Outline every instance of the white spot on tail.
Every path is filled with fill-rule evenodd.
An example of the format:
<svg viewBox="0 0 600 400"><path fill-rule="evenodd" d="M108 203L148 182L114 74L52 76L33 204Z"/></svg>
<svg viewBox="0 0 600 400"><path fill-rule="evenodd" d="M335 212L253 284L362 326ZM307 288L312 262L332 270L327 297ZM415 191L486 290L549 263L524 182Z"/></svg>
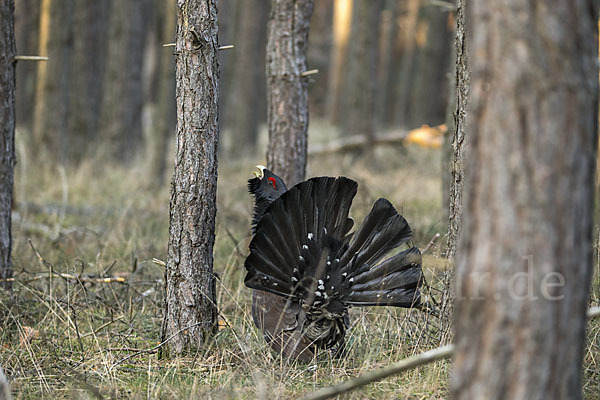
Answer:
<svg viewBox="0 0 600 400"><path fill-rule="evenodd" d="M354 278L350 278L349 281L351 284L354 280Z"/></svg>
<svg viewBox="0 0 600 400"><path fill-rule="evenodd" d="M308 246L307 245L303 245L302 248L304 250L308 250Z"/></svg>
<svg viewBox="0 0 600 400"><path fill-rule="evenodd" d="M299 280L295 277L293 277L291 278L292 282L296 282Z"/></svg>
<svg viewBox="0 0 600 400"><path fill-rule="evenodd" d="M317 291L315 293L316 296L321 297L322 297L322 296L321 292Z"/></svg>
<svg viewBox="0 0 600 400"><path fill-rule="evenodd" d="M322 280L318 280L319 285L322 285L324 282Z"/></svg>
<svg viewBox="0 0 600 400"><path fill-rule="evenodd" d="M323 285L319 285L318 288L320 290L325 290L325 286Z"/></svg>
<svg viewBox="0 0 600 400"><path fill-rule="evenodd" d="M311 234L309 231L307 238L308 236L308 240L312 240L314 236L312 232Z"/></svg>

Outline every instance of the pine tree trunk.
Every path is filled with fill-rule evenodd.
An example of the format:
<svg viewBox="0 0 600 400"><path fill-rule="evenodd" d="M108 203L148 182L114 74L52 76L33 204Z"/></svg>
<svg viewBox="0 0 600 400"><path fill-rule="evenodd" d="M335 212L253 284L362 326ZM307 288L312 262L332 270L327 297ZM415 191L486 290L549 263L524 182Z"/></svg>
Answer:
<svg viewBox="0 0 600 400"><path fill-rule="evenodd" d="M179 0L177 18L176 68L177 92L177 145L170 206L170 228L167 269L165 275L165 316L163 328L163 339L171 338L167 347L176 354L201 348L206 338L215 332L217 311L213 270L213 250L215 231L217 175L218 113L218 54L216 0Z"/></svg>
<svg viewBox="0 0 600 400"><path fill-rule="evenodd" d="M45 153L51 160L63 163L68 161L67 151L69 146L68 129L68 121L70 102L70 91L72 67L74 0L51 0L45 12L49 14L49 21L47 25L47 31L43 33L47 38L47 55L49 59L45 64L45 73L38 75L38 88L42 91L36 95L36 110L34 134L36 141L35 149L43 149ZM44 41L41 37L40 43ZM42 34L42 27L39 32Z"/></svg>
<svg viewBox="0 0 600 400"><path fill-rule="evenodd" d="M100 136L106 151L113 160L123 162L132 160L141 147L142 141L142 126L143 90L142 71L146 34L147 11L150 4L149 0L130 0L126 1L112 1L110 20L108 56L104 81L102 109L102 118L100 128Z"/></svg>
<svg viewBox="0 0 600 400"><path fill-rule="evenodd" d="M469 3L468 20L471 72L471 100L468 129L470 140L466 171L464 221L457 257L456 282L456 350L451 387L455 399L581 399L581 380L588 292L592 270L592 240L594 176L598 119L598 72L597 15L590 0L565 1L551 0L533 6L528 0L489 0Z"/></svg>
<svg viewBox="0 0 600 400"><path fill-rule="evenodd" d="M15 3L15 34L17 42L17 50L20 55L38 55L39 22L40 18L40 0L20 0ZM19 126L27 129L29 135L33 127L34 113L35 96L37 63L33 62L22 62L17 64L17 72L16 117L16 121Z"/></svg>
<svg viewBox="0 0 600 400"><path fill-rule="evenodd" d="M226 127L231 135L229 154L234 157L239 157L254 151L257 142L259 123L265 119L260 113L266 100L265 87L265 54L268 13L268 2L264 0L243 0L240 5L240 14L235 43L236 60L233 66L233 84L228 98L227 121Z"/></svg>
<svg viewBox="0 0 600 400"><path fill-rule="evenodd" d="M87 155L88 146L96 137L100 121L102 98L103 81L108 49L108 38L110 3L106 0L96 0L92 2L85 0L75 0L74 30L76 34L74 41L71 81L71 96L73 100L70 105L68 126L69 136L69 159L79 161ZM119 102L113 98L112 102Z"/></svg>
<svg viewBox="0 0 600 400"><path fill-rule="evenodd" d="M308 117L307 78L300 75L307 70L307 49L309 28L313 7L313 1L272 0L269 20L266 64L269 143L267 154L268 168L281 176L289 187L303 180L306 168Z"/></svg>
<svg viewBox="0 0 600 400"><path fill-rule="evenodd" d="M344 86L342 93L341 125L344 135L363 135L371 139L375 137L375 108L377 80L378 51L380 16L384 4L383 0L355 0L353 8L353 18L348 57L345 70Z"/></svg>
<svg viewBox="0 0 600 400"><path fill-rule="evenodd" d="M455 107L453 113L453 122L449 125L447 138L451 138L452 146L451 154L448 158L450 163L444 170L449 167L450 173L448 187L448 235L446 253L447 258L454 259L456 252L456 248L461 225L463 210L464 165L467 143L465 137L465 129L467 113L469 108L470 77L469 64L469 53L466 40L467 28L465 18L465 0L457 0L455 47L455 65L454 69L455 77L455 84L452 102Z"/></svg>
<svg viewBox="0 0 600 400"><path fill-rule="evenodd" d="M16 48L14 32L14 0L0 0L0 115L0 236L0 277L1 281L0 286L8 289L12 286L6 279L12 277L11 252L11 217L13 184L14 180L13 176L15 161L14 144L15 122L15 85L16 81L15 70L15 62Z"/></svg>

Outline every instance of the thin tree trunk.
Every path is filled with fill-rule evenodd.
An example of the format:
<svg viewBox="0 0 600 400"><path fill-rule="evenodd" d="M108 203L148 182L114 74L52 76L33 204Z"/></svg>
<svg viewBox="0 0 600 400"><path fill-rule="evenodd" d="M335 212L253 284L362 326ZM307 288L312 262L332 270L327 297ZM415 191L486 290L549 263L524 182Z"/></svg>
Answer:
<svg viewBox="0 0 600 400"><path fill-rule="evenodd" d="M172 337L167 347L177 354L202 347L205 339L215 332L217 311L213 267L213 248L215 236L217 173L218 114L218 54L216 0L179 0L177 16L176 72L177 88L177 145L170 206L170 229L167 268L165 274L165 315L163 327L163 339Z"/></svg>
<svg viewBox="0 0 600 400"><path fill-rule="evenodd" d="M272 0L269 20L266 64L269 143L267 154L267 162L270 169L283 178L290 187L304 179L307 155L308 109L307 78L300 75L307 70L307 49L309 28L313 7L313 1Z"/></svg>
<svg viewBox="0 0 600 400"><path fill-rule="evenodd" d="M455 46L455 65L454 69L455 77L452 100L454 105L452 125L449 127L447 137L451 138L452 146L451 154L449 158L450 164L448 165L450 172L448 188L448 235L446 253L447 258L454 260L458 238L460 232L463 210L464 162L467 146L465 135L466 119L469 107L470 80L469 61L469 53L466 39L467 29L465 18L465 0L457 0Z"/></svg>
<svg viewBox="0 0 600 400"><path fill-rule="evenodd" d="M232 77L234 81L228 98L227 119L226 127L231 135L229 154L235 158L253 152L257 143L259 123L265 119L260 113L266 100L265 87L265 57L266 37L269 3L264 0L243 0L240 5L240 16L235 43L236 60L234 64Z"/></svg>
<svg viewBox="0 0 600 400"><path fill-rule="evenodd" d="M73 43L73 26L74 0L52 0L45 4L48 8L42 7L42 24L40 28L40 35L47 37L47 43L45 38L40 37L40 46L46 46L49 60L45 63L45 72L38 75L38 88L42 91L36 95L36 116L34 134L36 141L36 149L43 149L48 157L54 161L64 163L68 161L67 150L69 145L68 130L68 121L70 101ZM44 20L49 17L49 21Z"/></svg>
<svg viewBox="0 0 600 400"><path fill-rule="evenodd" d="M110 21L108 56L104 81L104 94L102 104L102 118L100 128L100 134L103 145L111 158L117 161L131 161L141 147L143 137L142 132L143 85L142 72L146 34L146 23L149 0L112 1Z"/></svg>
<svg viewBox="0 0 600 400"><path fill-rule="evenodd" d="M342 92L341 126L345 136L362 135L372 139L375 135L375 107L376 95L380 15L384 4L383 0L355 0L353 8L353 18L348 57L349 62L346 63L344 85Z"/></svg>
<svg viewBox="0 0 600 400"><path fill-rule="evenodd" d="M17 42L17 50L20 55L38 55L39 24L41 4L40 0L20 0L15 3L15 34ZM33 127L34 115L35 94L37 63L33 62L22 62L17 64L16 122L19 126L27 129L29 135Z"/></svg>
<svg viewBox="0 0 600 400"><path fill-rule="evenodd" d="M15 122L15 86L16 82L14 58L16 54L16 48L14 32L14 0L0 0L0 100L1 104L0 111L0 182L0 278L2 282L0 286L8 289L12 286L5 279L12 277L11 250L11 216L13 185L13 176L15 161L14 144Z"/></svg>
<svg viewBox="0 0 600 400"><path fill-rule="evenodd" d="M585 318L592 263L593 190L598 117L597 15L590 0L567 1L552 0L534 4L526 0L489 0L471 2L468 14L472 94L468 128L470 144L466 171L464 221L457 257L456 282L456 350L451 387L455 399L581 399L581 372L585 339Z"/></svg>
<svg viewBox="0 0 600 400"><path fill-rule="evenodd" d="M161 26L162 26L161 44L159 44L159 69L158 96L157 107L155 111L156 119L156 126L151 128L152 136L151 160L150 164L151 172L150 176L156 186L162 186L165 180L166 164L166 150L168 146L170 138L174 137L176 122L175 89L175 59L172 48L163 48L162 43L170 43L174 41L176 30L176 3L172 1L162 3L162 0L160 2L163 8Z"/></svg>
<svg viewBox="0 0 600 400"><path fill-rule="evenodd" d="M335 124L339 123L339 115L341 104L341 93L343 73L345 66L346 56L352 23L352 14L353 0L335 0L333 15L333 41L328 83L327 113L331 122Z"/></svg>
<svg viewBox="0 0 600 400"><path fill-rule="evenodd" d="M108 37L110 4L109 0L96 0L91 2L87 0L75 0L74 30L76 34L74 41L72 74L71 75L71 98L75 100L70 103L68 127L69 135L69 159L79 161L86 156L89 144L95 139L99 126L103 93L103 83L108 47ZM119 102L114 98L112 101Z"/></svg>

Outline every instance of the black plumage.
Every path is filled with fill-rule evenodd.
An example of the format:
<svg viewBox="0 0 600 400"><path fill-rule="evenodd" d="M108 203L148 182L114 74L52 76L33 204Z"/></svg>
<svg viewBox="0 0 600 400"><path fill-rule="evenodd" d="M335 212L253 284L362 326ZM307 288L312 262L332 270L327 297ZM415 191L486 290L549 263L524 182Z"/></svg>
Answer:
<svg viewBox="0 0 600 400"><path fill-rule="evenodd" d="M318 177L302 182L287 190L284 182L270 171L262 168L262 175L250 180L248 186L255 199L253 226L254 235L250 244L250 253L244 264L247 271L245 285L255 290L253 298L253 315L255 322L275 349L283 352L285 356L305 360L312 358L317 348L328 348L342 344L345 332L349 325L348 308L352 306L389 306L408 307L420 305L420 287L422 282L421 255L417 247L407 246L413 234L407 222L386 199L378 199L355 233L350 233L354 222L349 216L350 207L357 190L357 183L347 178ZM406 244L407 248L394 254L395 250Z"/></svg>

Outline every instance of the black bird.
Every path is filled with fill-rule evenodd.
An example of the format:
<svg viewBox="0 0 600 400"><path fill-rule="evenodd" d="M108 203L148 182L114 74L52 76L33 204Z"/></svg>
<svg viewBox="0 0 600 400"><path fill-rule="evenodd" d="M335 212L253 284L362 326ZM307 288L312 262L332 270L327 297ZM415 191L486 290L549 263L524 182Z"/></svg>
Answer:
<svg viewBox="0 0 600 400"><path fill-rule="evenodd" d="M380 306L421 307L420 288L423 281L420 250L412 245L400 252L392 252L412 239L412 231L407 222L386 198L377 200L359 228L352 234L353 220L348 217L350 207L357 190L357 183L349 178L317 177L300 183L288 190L282 179L264 167L259 166L260 173L248 182L249 192L254 195L253 237L250 244L250 253L244 264L247 271L244 285L254 289L252 311L254 322L274 349L288 358L310 361L318 348L342 348L345 332L349 325L348 308L354 306Z"/></svg>

